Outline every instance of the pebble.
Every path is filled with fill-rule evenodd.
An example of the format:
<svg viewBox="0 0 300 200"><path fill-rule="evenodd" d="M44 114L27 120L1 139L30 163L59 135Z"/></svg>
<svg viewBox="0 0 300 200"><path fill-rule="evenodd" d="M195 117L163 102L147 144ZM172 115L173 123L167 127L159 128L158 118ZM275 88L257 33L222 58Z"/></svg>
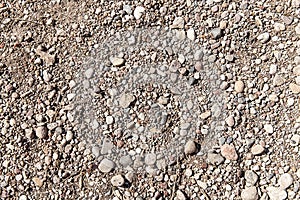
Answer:
<svg viewBox="0 0 300 200"><path fill-rule="evenodd" d="M215 28L211 30L211 33L214 39L217 39L221 37L222 33L222 32L221 28Z"/></svg>
<svg viewBox="0 0 300 200"><path fill-rule="evenodd" d="M281 189L278 187L277 187L269 186L271 187L267 187L267 191L269 192L267 192L270 199L271 200L283 200L287 198L287 193L286 191Z"/></svg>
<svg viewBox="0 0 300 200"><path fill-rule="evenodd" d="M235 123L234 117L231 115L225 119L226 124L230 127L233 127Z"/></svg>
<svg viewBox="0 0 300 200"><path fill-rule="evenodd" d="M216 165L220 165L221 164L225 161L224 156L223 158L220 154L216 153L212 153L210 151L207 155L207 159L209 163Z"/></svg>
<svg viewBox="0 0 300 200"><path fill-rule="evenodd" d="M137 6L134 11L134 16L136 20L137 18L137 20L141 18L145 10L145 8L141 6Z"/></svg>
<svg viewBox="0 0 300 200"><path fill-rule="evenodd" d="M152 153L148 153L147 155L146 153L145 160L145 164L151 166L149 165L154 165L156 161L156 154Z"/></svg>
<svg viewBox="0 0 300 200"><path fill-rule="evenodd" d="M185 144L184 152L186 155L190 155L196 153L197 151L197 147L195 142L191 140L189 141Z"/></svg>
<svg viewBox="0 0 300 200"><path fill-rule="evenodd" d="M195 39L195 32L193 28L190 28L187 32L187 36L190 40L194 41Z"/></svg>
<svg viewBox="0 0 300 200"><path fill-rule="evenodd" d="M267 32L260 34L257 38L260 42L264 43L268 42L270 38L270 34Z"/></svg>
<svg viewBox="0 0 300 200"><path fill-rule="evenodd" d="M277 22L275 23L274 24L274 30L278 32L283 31L286 29L285 25L283 23L279 23Z"/></svg>
<svg viewBox="0 0 300 200"><path fill-rule="evenodd" d="M258 200L258 195L256 187L252 186L253 187L246 187L246 188L242 190L241 196L242 200Z"/></svg>
<svg viewBox="0 0 300 200"><path fill-rule="evenodd" d="M122 108L126 108L130 106L130 105L135 99L135 97L133 95L124 93L125 94L122 94L119 101L120 105Z"/></svg>
<svg viewBox="0 0 300 200"><path fill-rule="evenodd" d="M90 79L90 77L91 79L94 73L94 69L92 68L90 68L86 70L85 73L86 78Z"/></svg>
<svg viewBox="0 0 300 200"><path fill-rule="evenodd" d="M117 57L110 57L110 61L114 67L115 65L116 67L121 66L125 63L125 59Z"/></svg>
<svg viewBox="0 0 300 200"><path fill-rule="evenodd" d="M268 133L273 133L274 130L272 125L270 124L265 124L264 126L264 130Z"/></svg>
<svg viewBox="0 0 300 200"><path fill-rule="evenodd" d="M297 76L300 76L300 65L299 65L293 68L293 74Z"/></svg>
<svg viewBox="0 0 300 200"><path fill-rule="evenodd" d="M39 126L41 127L37 127L36 130L36 136L41 139L43 139L47 137L47 128L43 126Z"/></svg>
<svg viewBox="0 0 300 200"><path fill-rule="evenodd" d="M179 28L180 29L184 28L184 19L181 17L176 17L173 22L173 24L169 27L174 29Z"/></svg>
<svg viewBox="0 0 300 200"><path fill-rule="evenodd" d="M181 190L177 190L176 193L176 199L179 200L186 200L186 196L185 195Z"/></svg>
<svg viewBox="0 0 300 200"><path fill-rule="evenodd" d="M19 200L27 200L27 196L25 195L20 195Z"/></svg>
<svg viewBox="0 0 300 200"><path fill-rule="evenodd" d="M116 187L120 187L124 185L125 181L125 180L122 175L116 175L112 177L111 180L111 184Z"/></svg>
<svg viewBox="0 0 300 200"><path fill-rule="evenodd" d="M109 125L113 124L114 120L113 116L107 116L106 119L106 123Z"/></svg>
<svg viewBox="0 0 300 200"><path fill-rule="evenodd" d="M282 85L285 81L285 79L283 79L280 75L276 74L273 80L273 85L278 86Z"/></svg>
<svg viewBox="0 0 300 200"><path fill-rule="evenodd" d="M108 172L112 171L115 166L115 163L112 161L108 159L104 158L100 163L98 167L100 171L104 173L108 173Z"/></svg>
<svg viewBox="0 0 300 200"><path fill-rule="evenodd" d="M253 186L257 183L258 179L258 175L253 171L252 170L248 170L245 172L245 176L246 182L249 186Z"/></svg>
<svg viewBox="0 0 300 200"><path fill-rule="evenodd" d="M297 35L298 34L299 36L300 32L300 23L295 27L295 31Z"/></svg>
<svg viewBox="0 0 300 200"><path fill-rule="evenodd" d="M286 173L285 173L281 175L278 181L279 184L281 189L286 189L290 187L293 183L293 178L290 174Z"/></svg>
<svg viewBox="0 0 300 200"><path fill-rule="evenodd" d="M36 186L41 187L43 186L43 182L40 178L36 177L32 178L32 180L35 184Z"/></svg>
<svg viewBox="0 0 300 200"><path fill-rule="evenodd" d="M67 141L71 141L73 139L73 135L72 131L67 131L66 135L66 139Z"/></svg>
<svg viewBox="0 0 300 200"><path fill-rule="evenodd" d="M263 146L262 148L262 146L258 144L259 145L254 145L251 149L251 153L254 155L261 155L264 151L265 150Z"/></svg>
<svg viewBox="0 0 300 200"><path fill-rule="evenodd" d="M239 81L241 80L237 81L236 80L234 88L237 93L240 93L244 91L244 85L243 81Z"/></svg>
<svg viewBox="0 0 300 200"><path fill-rule="evenodd" d="M296 94L300 93L300 86L294 83L290 83L289 85L289 89L293 92L292 93Z"/></svg>
<svg viewBox="0 0 300 200"><path fill-rule="evenodd" d="M271 74L275 74L277 71L277 65L273 64L270 65L269 73Z"/></svg>
<svg viewBox="0 0 300 200"><path fill-rule="evenodd" d="M238 158L238 156L234 146L233 145L225 144L221 147L221 155L227 159L230 160L237 160Z"/></svg>
<svg viewBox="0 0 300 200"><path fill-rule="evenodd" d="M298 146L300 141L300 135L298 134L294 134L291 138L290 140L291 146Z"/></svg>

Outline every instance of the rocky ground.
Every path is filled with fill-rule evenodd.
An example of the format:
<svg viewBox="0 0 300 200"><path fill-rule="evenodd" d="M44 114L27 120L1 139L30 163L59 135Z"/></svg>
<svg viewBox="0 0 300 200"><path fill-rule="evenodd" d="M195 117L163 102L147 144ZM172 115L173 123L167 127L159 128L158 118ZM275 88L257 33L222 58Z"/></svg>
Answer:
<svg viewBox="0 0 300 200"><path fill-rule="evenodd" d="M200 1L186 0L172 1L168 0L116 1L66 1L54 0L50 2L40 1L0 1L0 131L0 199L137 199L218 199L267 200L300 199L300 155L299 151L300 135L300 39L300 0L278 1L269 0L261 1L250 0L238 1L206 0Z"/></svg>

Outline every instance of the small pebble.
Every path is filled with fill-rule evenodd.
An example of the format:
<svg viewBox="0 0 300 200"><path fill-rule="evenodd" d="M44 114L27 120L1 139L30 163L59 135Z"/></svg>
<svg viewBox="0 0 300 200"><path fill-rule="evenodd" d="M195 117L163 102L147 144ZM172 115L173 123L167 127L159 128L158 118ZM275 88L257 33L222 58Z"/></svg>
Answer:
<svg viewBox="0 0 300 200"><path fill-rule="evenodd" d="M120 187L124 185L125 181L122 175L116 175L112 177L111 180L111 184L116 187Z"/></svg>
<svg viewBox="0 0 300 200"><path fill-rule="evenodd" d="M240 93L244 91L244 85L243 81L239 81L241 80L237 81L236 80L234 88L237 93Z"/></svg>
<svg viewBox="0 0 300 200"><path fill-rule="evenodd" d="M290 174L286 173L285 173L281 175L278 181L279 184L281 189L286 189L290 187L293 183L293 178Z"/></svg>
<svg viewBox="0 0 300 200"><path fill-rule="evenodd" d="M190 140L191 141L189 141L185 144L184 153L187 155L189 155L193 154L197 152L197 147L195 142Z"/></svg>
<svg viewBox="0 0 300 200"><path fill-rule="evenodd" d="M263 146L262 148L262 146L258 144L259 145L254 145L251 149L251 153L254 155L261 155L264 151L265 150Z"/></svg>
<svg viewBox="0 0 300 200"><path fill-rule="evenodd" d="M105 158L100 162L100 163L98 167L100 171L104 173L108 173L108 172L112 171L115 166L115 163L112 161Z"/></svg>
<svg viewBox="0 0 300 200"><path fill-rule="evenodd" d="M234 146L233 145L225 144L221 147L221 155L225 157L226 159L231 160L237 160L238 158L238 156Z"/></svg>

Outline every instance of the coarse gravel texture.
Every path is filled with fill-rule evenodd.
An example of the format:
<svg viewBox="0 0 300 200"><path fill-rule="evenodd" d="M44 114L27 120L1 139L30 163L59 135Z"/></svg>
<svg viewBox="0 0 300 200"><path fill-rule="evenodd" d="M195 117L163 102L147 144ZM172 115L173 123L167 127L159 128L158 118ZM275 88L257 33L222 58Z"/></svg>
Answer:
<svg viewBox="0 0 300 200"><path fill-rule="evenodd" d="M236 1L211 0L195 1L191 0L93 1L4 1L0 2L0 184L0 199L137 199L223 199L262 200L300 199L300 150L300 97L300 4L300 0L280 1L269 0L261 1L250 0ZM105 55L99 49L122 33L133 32L139 30L146 35L152 35L152 29L175 33L177 39L188 41L204 51L194 55L195 62L190 62L189 57L178 52L175 46L170 45L133 51L115 52L103 62L105 71L96 79L99 72L89 67L91 57ZM142 72L149 72L147 67L155 63L165 63L166 71L170 71L170 80L188 85L191 91L184 112L180 111L182 101L172 89L160 83L141 84L124 96L119 96L119 107L113 106L111 89L115 87L122 78L130 76L135 66L146 66ZM91 122L82 120L78 125L73 100L81 96L76 93L77 85L90 86L90 82L79 82L81 73L87 78L94 81L91 103L95 106L96 128L109 139L98 145L98 135L89 134L89 129L83 126ZM161 119L164 128L148 138L133 132L123 133L116 114L129 113L135 127L147 127L147 120ZM158 162L162 156L155 150L169 144L179 134L180 141L175 140L180 151L166 166ZM145 115L148 103L158 102L160 109L167 110L168 118L161 114L157 117ZM129 155L118 158L104 156L114 148L129 151ZM138 161L137 153L145 155L141 169L134 166ZM221 113L217 119L222 125L221 130L214 125L215 112ZM222 107L215 107L216 96L221 98ZM135 37L129 37L128 43L134 44ZM213 90L205 89L213 83ZM133 80L124 84L135 84ZM187 109L189 114L183 114Z"/></svg>

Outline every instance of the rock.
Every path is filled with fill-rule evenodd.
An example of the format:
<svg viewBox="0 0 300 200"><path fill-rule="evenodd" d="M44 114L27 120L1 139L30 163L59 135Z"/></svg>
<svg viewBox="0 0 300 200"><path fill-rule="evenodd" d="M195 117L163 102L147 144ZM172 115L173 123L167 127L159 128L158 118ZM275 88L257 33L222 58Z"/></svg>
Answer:
<svg viewBox="0 0 300 200"><path fill-rule="evenodd" d="M116 187L121 187L123 184L124 186L125 180L122 175L116 175L112 177L111 180L111 184Z"/></svg>
<svg viewBox="0 0 300 200"><path fill-rule="evenodd" d="M179 28L180 29L184 28L184 19L181 17L176 17L173 22L173 24L169 27L173 29Z"/></svg>
<svg viewBox="0 0 300 200"><path fill-rule="evenodd" d="M267 32L261 34L256 38L262 43L264 43L268 42L270 38L270 34Z"/></svg>
<svg viewBox="0 0 300 200"><path fill-rule="evenodd" d="M20 195L19 200L27 200L27 196L25 195Z"/></svg>
<svg viewBox="0 0 300 200"><path fill-rule="evenodd" d="M241 80L237 81L236 80L234 88L237 93L240 93L244 91L244 85L243 81L239 81Z"/></svg>
<svg viewBox="0 0 300 200"><path fill-rule="evenodd" d="M36 186L41 187L43 186L43 182L40 178L36 177L35 177L33 178L32 179L32 180Z"/></svg>
<svg viewBox="0 0 300 200"><path fill-rule="evenodd" d="M268 133L273 133L274 129L273 131L273 126L270 124L265 124L264 126L264 130Z"/></svg>
<svg viewBox="0 0 300 200"><path fill-rule="evenodd" d="M100 162L100 163L98 167L99 170L104 173L108 173L108 172L112 171L115 166L115 163L112 161L105 158Z"/></svg>
<svg viewBox="0 0 300 200"><path fill-rule="evenodd" d="M154 165L156 161L156 155L153 153L148 153L147 155L146 153L145 160L145 164L151 166L149 165Z"/></svg>
<svg viewBox="0 0 300 200"><path fill-rule="evenodd" d="M293 92L292 93L296 94L300 93L300 86L294 83L290 83L289 85L289 89Z"/></svg>
<svg viewBox="0 0 300 200"><path fill-rule="evenodd" d="M181 190L177 190L176 193L176 199L179 200L186 200L186 196L185 195Z"/></svg>
<svg viewBox="0 0 300 200"><path fill-rule="evenodd" d="M191 140L189 141L185 144L184 151L184 152L186 155L190 155L193 154L197 152L197 147L195 142Z"/></svg>
<svg viewBox="0 0 300 200"><path fill-rule="evenodd" d="M93 154L96 158L99 157L100 153L100 148L97 146L93 146L92 148L92 152Z"/></svg>
<svg viewBox="0 0 300 200"><path fill-rule="evenodd" d="M281 175L278 181L279 184L281 189L286 189L290 187L293 183L293 178L290 174L286 173L285 173Z"/></svg>
<svg viewBox="0 0 300 200"><path fill-rule="evenodd" d="M73 139L73 135L72 131L67 131L66 135L66 139L67 141L71 141Z"/></svg>
<svg viewBox="0 0 300 200"><path fill-rule="evenodd" d="M43 73L43 78L45 82L49 82L51 80L52 76L47 70L44 70Z"/></svg>
<svg viewBox="0 0 300 200"><path fill-rule="evenodd" d="M300 65L299 65L293 68L293 74L297 76L300 76Z"/></svg>
<svg viewBox="0 0 300 200"><path fill-rule="evenodd" d="M214 153L208 153L207 155L207 159L209 163L216 165L220 165L221 164L225 161L224 156L223 158L220 154Z"/></svg>
<svg viewBox="0 0 300 200"><path fill-rule="evenodd" d="M94 73L94 69L92 68L90 68L86 70L84 74L85 74L86 78L90 79L93 75Z"/></svg>
<svg viewBox="0 0 300 200"><path fill-rule="evenodd" d="M234 146L233 145L225 144L221 147L221 155L227 159L230 160L237 160L238 158L238 156Z"/></svg>
<svg viewBox="0 0 300 200"><path fill-rule="evenodd" d="M219 28L215 28L211 30L211 33L214 39L217 39L221 37L222 35L222 30Z"/></svg>
<svg viewBox="0 0 300 200"><path fill-rule="evenodd" d="M231 115L225 119L226 124L230 127L233 127L235 123L234 117Z"/></svg>
<svg viewBox="0 0 300 200"><path fill-rule="evenodd" d="M277 65L273 64L270 65L269 73L271 74L275 74L277 71Z"/></svg>
<svg viewBox="0 0 300 200"><path fill-rule="evenodd" d="M127 14L131 14L132 12L131 6L129 5L123 5L123 9Z"/></svg>
<svg viewBox="0 0 300 200"><path fill-rule="evenodd" d="M283 79L280 75L276 74L273 80L273 85L278 86L282 85L285 81L285 79Z"/></svg>
<svg viewBox="0 0 300 200"><path fill-rule="evenodd" d="M291 2L292 7L297 8L300 6L300 0L292 0L292 4Z"/></svg>
<svg viewBox="0 0 300 200"><path fill-rule="evenodd" d="M211 115L211 111L207 111L203 113L201 113L200 118L204 120L205 119L209 118Z"/></svg>
<svg viewBox="0 0 300 200"><path fill-rule="evenodd" d="M286 29L285 25L283 23L279 23L277 22L275 23L274 24L274 30L278 32L283 31Z"/></svg>
<svg viewBox="0 0 300 200"><path fill-rule="evenodd" d="M114 120L113 116L107 116L106 119L106 123L109 125L113 124Z"/></svg>
<svg viewBox="0 0 300 200"><path fill-rule="evenodd" d="M298 24L295 28L296 35L297 33L299 36L300 33L300 23L298 23Z"/></svg>
<svg viewBox="0 0 300 200"><path fill-rule="evenodd" d="M145 9L145 8L141 6L137 6L134 11L134 16L136 20L137 18L137 20L141 18L143 13L144 13Z"/></svg>
<svg viewBox="0 0 300 200"><path fill-rule="evenodd" d="M195 32L193 28L190 28L187 32L187 36L190 40L194 41L195 39Z"/></svg>
<svg viewBox="0 0 300 200"><path fill-rule="evenodd" d="M129 94L123 93L120 98L119 102L121 107L124 108L125 108L129 107L131 103L135 100L135 97L133 95Z"/></svg>
<svg viewBox="0 0 300 200"><path fill-rule="evenodd" d="M43 126L39 126L41 127L37 127L36 130L36 136L41 139L43 139L47 137L47 128Z"/></svg>
<svg viewBox="0 0 300 200"><path fill-rule="evenodd" d="M298 146L300 141L300 135L299 134L295 134L291 137L290 142L291 146Z"/></svg>
<svg viewBox="0 0 300 200"><path fill-rule="evenodd" d="M254 145L251 149L251 153L254 155L261 155L264 151L265 150L263 146L262 148L262 146L258 144L259 145Z"/></svg>
<svg viewBox="0 0 300 200"><path fill-rule="evenodd" d="M287 198L287 192L285 190L279 189L281 188L270 186L272 187L268 187L267 190L269 192L267 192L270 199L271 200L283 200Z"/></svg>
<svg viewBox="0 0 300 200"><path fill-rule="evenodd" d="M254 186L258 180L258 176L255 172L251 170L247 170L245 173L245 175L246 183L250 186Z"/></svg>
<svg viewBox="0 0 300 200"><path fill-rule="evenodd" d="M246 187L243 191L242 189L241 198L243 200L258 200L258 195L256 187L252 186L253 187Z"/></svg>
<svg viewBox="0 0 300 200"><path fill-rule="evenodd" d="M117 57L110 57L110 61L113 65L114 66L118 67L121 66L125 63L125 59Z"/></svg>
<svg viewBox="0 0 300 200"><path fill-rule="evenodd" d="M123 155L120 159L120 164L125 167L126 167L132 164L133 162L130 156L128 155L124 156Z"/></svg>

